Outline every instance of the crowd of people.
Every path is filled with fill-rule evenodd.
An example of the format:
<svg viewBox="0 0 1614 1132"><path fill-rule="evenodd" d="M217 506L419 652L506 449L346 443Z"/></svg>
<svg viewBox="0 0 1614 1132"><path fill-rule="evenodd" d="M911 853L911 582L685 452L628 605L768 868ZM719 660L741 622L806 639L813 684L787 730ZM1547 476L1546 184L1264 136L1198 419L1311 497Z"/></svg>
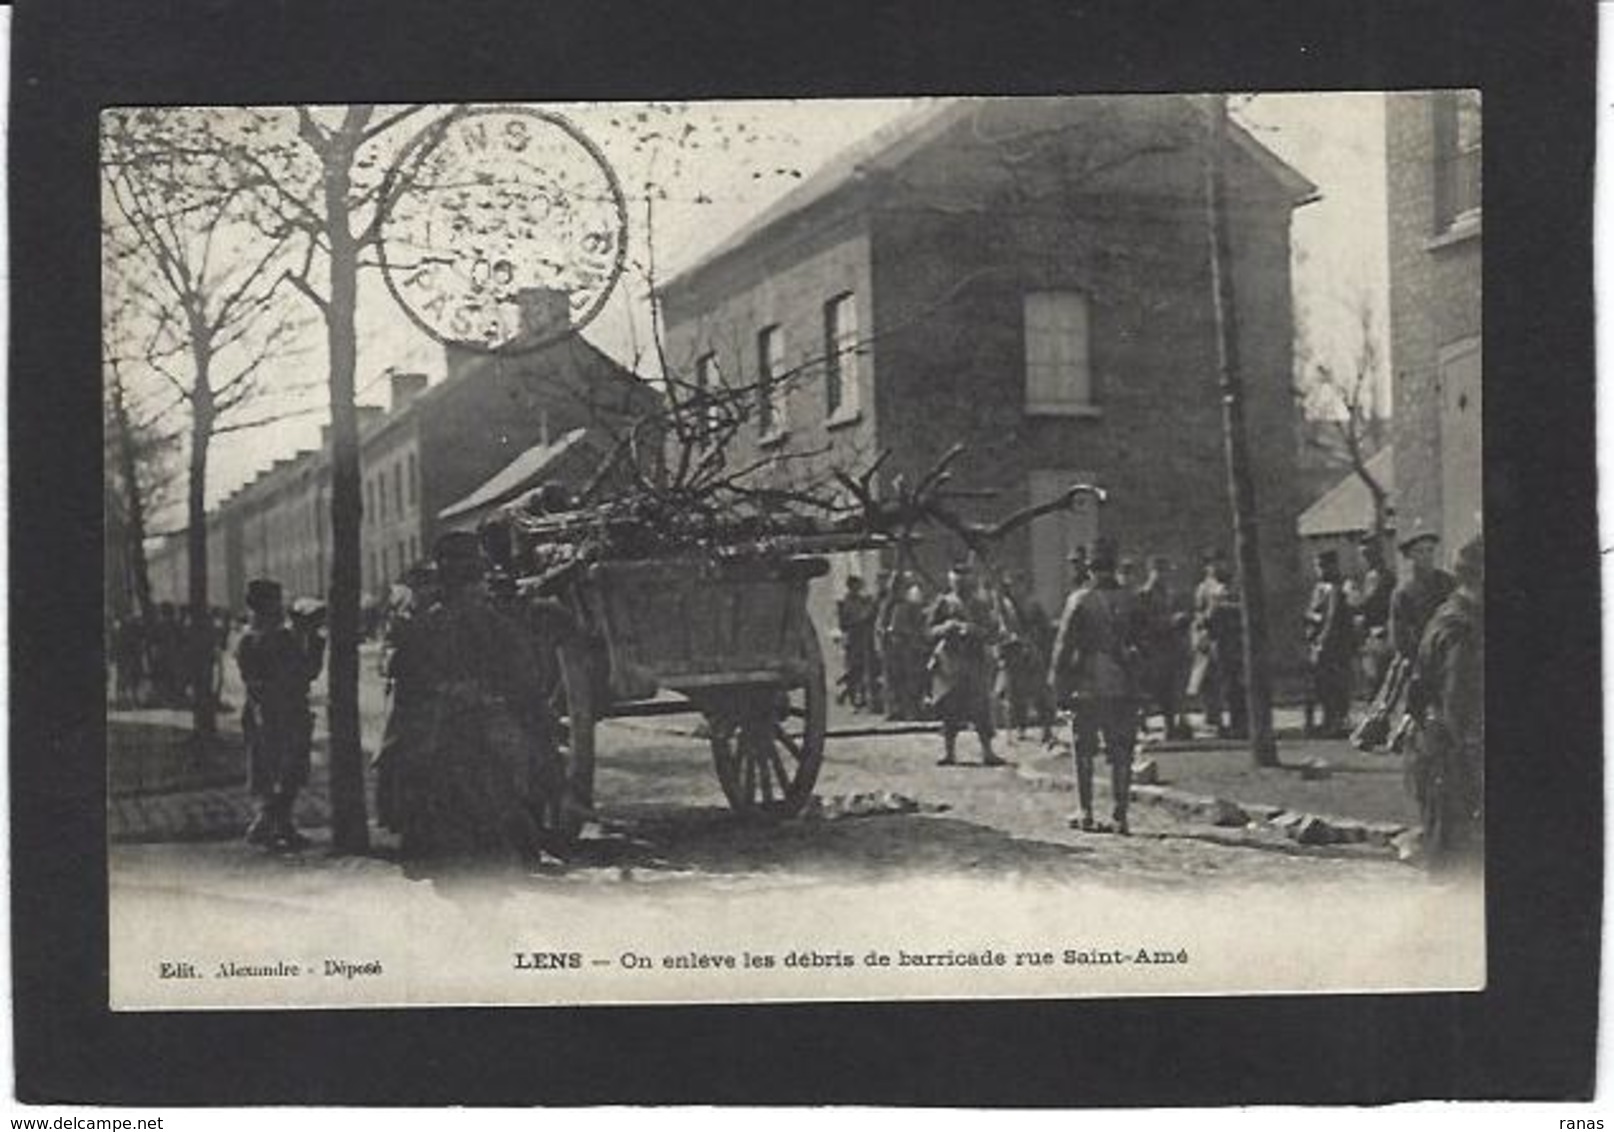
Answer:
<svg viewBox="0 0 1614 1132"><path fill-rule="evenodd" d="M1228 737L1246 732L1240 589L1225 555L1208 553L1193 591L1178 593L1167 558L1150 557L1144 578L1107 538L1071 557L1071 585L1057 620L1050 617L1015 574L991 574L972 561L953 564L943 591L929 600L918 575L882 574L871 596L853 576L838 604L844 703L898 720L935 719L942 725L941 766L959 765L958 735L973 731L984 766L1005 765L993 742L1002 727L1022 738L1031 727L1051 746L1060 712L1069 712L1079 807L1069 823L1082 831L1127 833L1131 767L1138 736L1158 717L1163 738L1191 738L1190 706L1198 706L1203 732ZM384 617L382 664L391 706L375 767L380 821L400 836L402 858L413 870L434 875L497 858L528 865L552 850L557 810L568 802L556 755L552 661L536 643L566 629L517 596L512 579L475 534L456 532L439 539L432 562L412 569ZM1413 529L1397 544L1406 565L1398 581L1370 543L1358 578L1344 579L1336 553L1322 551L1304 624L1310 669L1307 724L1317 735L1345 735L1356 680L1376 681L1369 713L1352 735L1358 746L1406 751L1408 783L1421 808L1431 862L1472 861L1483 836L1483 546L1477 538L1456 555L1453 575L1437 568L1437 536ZM247 837L272 849L294 848L306 842L292 821L297 794L308 779L312 729L308 690L321 671L325 640L318 619L288 612L279 583L259 578L247 586L250 619L234 648L246 694L242 720L257 811ZM205 640L217 656L227 639L229 619L214 610L204 638L172 606L162 606L151 628L132 618L117 623L112 640L118 697L131 702L180 702L187 693L186 641ZM1094 771L1101 751L1110 770L1112 809L1105 822L1094 813Z"/></svg>
<svg viewBox="0 0 1614 1132"><path fill-rule="evenodd" d="M189 607L163 602L155 605L149 618L135 612L115 618L110 625L107 655L113 687L112 705L119 708L185 708L196 702L199 687L221 707L223 664L233 627L228 611L214 606L197 619ZM195 663L198 651L206 652L202 664ZM205 665L205 683L199 674Z"/></svg>
<svg viewBox="0 0 1614 1132"><path fill-rule="evenodd" d="M1133 560L1119 558L1113 541L1100 538L1092 551L1072 554L1070 591L1056 625L1014 574L978 574L974 563L958 562L948 573L947 588L928 603L917 577L882 574L870 596L857 576L849 578L836 610L843 661L840 701L899 720L933 718L942 723L942 766L958 765L957 736L974 731L984 766L1005 764L992 743L1005 725L1019 738L1033 725L1049 745L1059 709L1069 710L1080 810L1070 818L1073 828L1126 833L1130 770L1138 736L1158 715L1163 738L1190 740L1189 706L1198 705L1203 732L1222 738L1248 737L1240 588L1225 554L1208 552L1191 595L1173 589L1169 559L1151 556L1141 584ZM1376 538L1364 538L1359 576L1345 578L1335 549L1316 555L1316 581L1302 624L1308 669L1304 724L1307 737L1352 739L1359 748L1406 752L1409 786L1422 808L1430 862L1471 860L1480 837L1483 772L1483 546L1477 539L1455 556L1456 578L1437 567L1439 536L1415 526L1396 543L1406 565L1398 580ZM1110 767L1113 809L1107 824L1094 815L1093 774L1100 747ZM1372 697L1367 717L1353 730L1350 717L1358 688Z"/></svg>

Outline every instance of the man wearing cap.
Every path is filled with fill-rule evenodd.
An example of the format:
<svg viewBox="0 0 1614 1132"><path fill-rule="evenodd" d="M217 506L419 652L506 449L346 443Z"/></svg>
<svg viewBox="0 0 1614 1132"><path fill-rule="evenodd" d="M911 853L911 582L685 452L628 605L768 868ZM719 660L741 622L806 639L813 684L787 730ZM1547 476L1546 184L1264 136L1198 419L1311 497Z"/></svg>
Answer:
<svg viewBox="0 0 1614 1132"><path fill-rule="evenodd" d="M1327 549L1316 555L1317 579L1305 618L1305 627L1313 690L1307 702L1306 725L1308 734L1312 732L1312 707L1314 703L1322 708L1321 735L1328 738L1341 738L1348 734L1348 720L1351 691L1351 668L1354 657L1355 641L1351 616L1345 597L1337 550Z"/></svg>
<svg viewBox="0 0 1614 1132"><path fill-rule="evenodd" d="M553 766L542 749L544 688L533 649L525 633L493 607L484 585L485 566L477 535L464 531L445 534L434 547L438 601L405 625L390 667L396 684L392 713L406 717L397 732L410 737L388 757L399 760L395 812L409 875L440 875L488 864L517 864L535 861L542 843L537 817Z"/></svg>
<svg viewBox="0 0 1614 1132"><path fill-rule="evenodd" d="M1099 828L1093 818L1093 768L1101 737L1111 770L1112 811L1116 832L1128 834L1128 807L1132 757L1137 725L1137 680L1139 617L1136 596L1120 586L1116 577L1116 552L1113 543L1099 539L1090 561L1092 576L1089 586L1067 599L1056 638L1048 677L1060 701L1071 705L1076 773L1081 812L1070 824L1087 831Z"/></svg>
<svg viewBox="0 0 1614 1132"><path fill-rule="evenodd" d="M983 766L1001 766L1006 764L991 748L994 731L991 700L990 651L998 636L997 616L991 604L981 596L970 564L961 562L949 569L949 589L933 602L927 618L928 637L933 650L929 665L932 678L932 702L942 723L944 754L937 765L956 765L956 737L965 727L973 727L980 741Z"/></svg>
<svg viewBox="0 0 1614 1132"><path fill-rule="evenodd" d="M258 804L257 813L246 833L247 841L280 849L298 849L309 842L294 826L293 813L297 794L309 777L313 720L309 705L309 687L322 667L324 642L319 632L296 633L286 624L282 586L269 578L250 580L245 597L252 619L236 648L236 659L246 692L242 718L249 765L249 787Z"/></svg>
<svg viewBox="0 0 1614 1132"><path fill-rule="evenodd" d="M1484 654L1483 537L1477 536L1460 550L1455 561L1456 587L1431 617L1421 640L1408 693L1409 711L1418 722L1417 741L1408 765L1408 775L1422 815L1424 856L1431 870L1443 870L1480 863L1483 850L1484 775L1484 713L1483 690Z"/></svg>
<svg viewBox="0 0 1614 1132"><path fill-rule="evenodd" d="M1453 578L1435 565L1439 539L1435 532L1418 523L1400 539L1399 548L1409 567L1407 575L1395 589L1391 601L1389 624L1392 644L1396 653L1410 664L1417 656L1424 629L1430 618L1456 587Z"/></svg>

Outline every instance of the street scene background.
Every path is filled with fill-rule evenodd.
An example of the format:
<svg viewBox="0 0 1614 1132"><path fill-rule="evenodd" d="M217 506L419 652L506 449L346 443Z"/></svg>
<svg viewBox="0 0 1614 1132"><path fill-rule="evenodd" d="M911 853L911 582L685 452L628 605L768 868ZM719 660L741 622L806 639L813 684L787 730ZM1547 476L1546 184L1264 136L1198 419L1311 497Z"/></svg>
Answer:
<svg viewBox="0 0 1614 1132"><path fill-rule="evenodd" d="M153 313L149 276L109 294L108 818L115 1003L126 1006L364 1002L569 1001L1468 987L1484 983L1480 890L1427 874L1405 751L1351 733L1376 712L1391 726L1389 626L1356 616L1349 653L1319 685L1308 627L1322 555L1336 562L1338 601L1360 611L1376 568L1414 572L1409 546L1436 544L1441 567L1479 529L1478 106L1458 93L1234 97L1233 258L1248 415L1234 442L1225 421L1199 172L1161 138L1195 110L1118 98L1091 120L993 135L991 119L939 99L836 103L558 106L624 187L619 274L586 324L510 362L442 340L365 253L356 257L345 425L326 382L337 281L323 243L262 245L265 215L234 216L211 231L202 261L232 263L213 286L268 314L227 322L214 387L186 368L186 337ZM829 553L805 600L825 657L827 739L810 798L786 817L738 812L715 776L711 720L659 711L597 724L592 803L579 841L522 872L455 885L411 879L399 833L381 824L374 768L395 703L388 628L442 534L477 529L554 485L595 487L615 437L600 419L603 389L676 396L749 380L728 453L774 491L809 495L836 470L856 475L891 450L881 498L953 459L958 529ZM949 767L926 684L901 703L844 612L849 586L916 579L928 604L961 560L1016 579L1048 630L1106 545L1132 589L1156 566L1173 611L1167 702L1148 705L1130 764L1130 837L1080 828L1069 722L993 686L997 766L981 765L967 730ZM333 577L356 590L356 616L310 688L309 772L291 812L297 836L269 849L242 840L261 806L248 786L247 693L235 660L251 578L274 577L293 616L340 618ZM721 944L732 953L896 949L1046 948L1061 960L995 984L973 972L778 971L779 983L712 984L675 967L635 984L623 956ZM1196 587L1227 563L1261 567L1268 627L1258 663L1270 711L1246 716L1242 648L1224 643L1217 677L1202 683ZM385 227L386 179L447 107L405 119L382 107L360 146L353 191ZM388 976L243 981L175 976L163 964L277 963L378 962ZM1071 144L1057 168L1103 201L1099 222L1051 213L1037 149L1044 131ZM116 224L144 204L110 160L105 210L114 263L150 254ZM512 307L516 334L544 335L579 313L540 300L573 284L543 279ZM1226 454L1242 445L1262 543L1240 559ZM1173 973L1105 972L1063 952L1192 952ZM352 443L357 557L337 566L343 435ZM1050 507L1081 481L1104 489L991 541L978 532L1022 507ZM518 955L582 954L588 978L533 983ZM226 123L232 154L288 153L292 138ZM171 125L139 117L122 122L134 148ZM339 138L340 112L322 107L311 120ZM1101 765L1096 810L1118 807Z"/></svg>

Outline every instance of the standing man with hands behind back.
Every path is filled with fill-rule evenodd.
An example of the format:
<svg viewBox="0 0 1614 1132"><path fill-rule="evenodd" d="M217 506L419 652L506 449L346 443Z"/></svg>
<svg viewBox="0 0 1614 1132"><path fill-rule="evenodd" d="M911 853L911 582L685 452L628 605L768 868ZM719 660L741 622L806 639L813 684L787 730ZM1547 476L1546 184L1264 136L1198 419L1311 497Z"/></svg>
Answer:
<svg viewBox="0 0 1614 1132"><path fill-rule="evenodd" d="M1137 724L1136 670L1140 618L1135 594L1121 587L1116 576L1116 549L1112 540L1099 538L1089 563L1091 583L1067 599L1058 631L1049 676L1060 702L1071 706L1077 783L1081 812L1069 824L1085 831L1106 831L1093 818L1093 767L1101 737L1110 767L1114 829L1122 835L1129 833L1128 812L1132 754Z"/></svg>

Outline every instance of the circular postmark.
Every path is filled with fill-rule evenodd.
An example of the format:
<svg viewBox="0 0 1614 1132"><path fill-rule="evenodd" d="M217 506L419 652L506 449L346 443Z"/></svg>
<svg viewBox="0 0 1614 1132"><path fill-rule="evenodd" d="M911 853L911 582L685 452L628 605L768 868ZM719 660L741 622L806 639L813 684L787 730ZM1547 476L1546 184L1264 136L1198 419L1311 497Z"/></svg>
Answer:
<svg viewBox="0 0 1614 1132"><path fill-rule="evenodd" d="M596 145L573 124L554 112L518 107L460 108L433 123L408 142L389 172L378 245L383 275L394 298L417 325L441 342L491 353L522 353L542 347L583 328L604 306L624 269L627 236L626 201L614 172Z"/></svg>

